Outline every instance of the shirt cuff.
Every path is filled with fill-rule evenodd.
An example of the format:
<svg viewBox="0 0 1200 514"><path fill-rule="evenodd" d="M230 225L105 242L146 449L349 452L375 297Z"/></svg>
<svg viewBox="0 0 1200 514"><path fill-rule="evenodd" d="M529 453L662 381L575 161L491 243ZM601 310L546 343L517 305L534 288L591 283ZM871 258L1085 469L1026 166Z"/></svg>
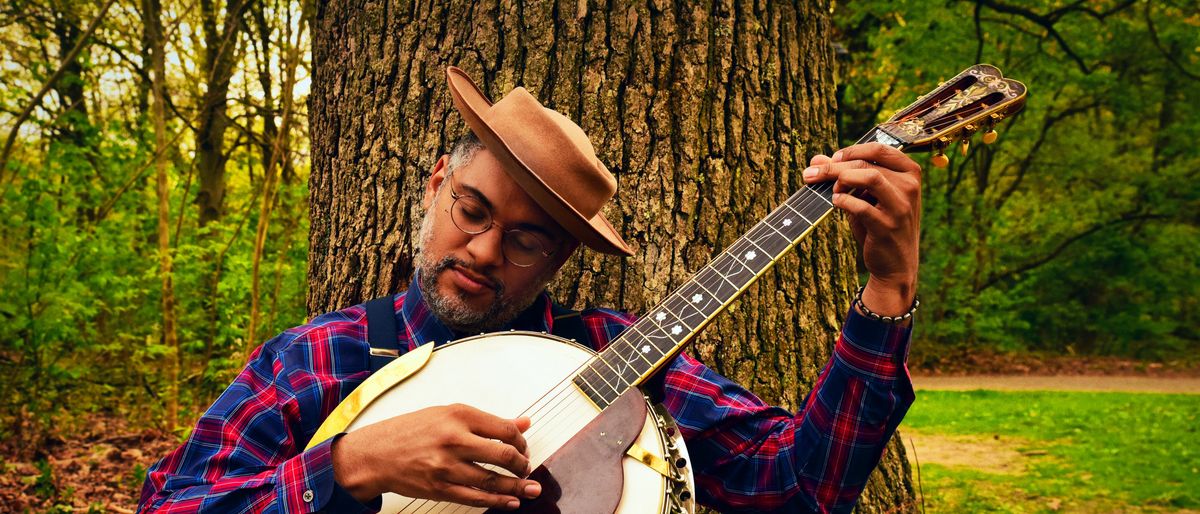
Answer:
<svg viewBox="0 0 1200 514"><path fill-rule="evenodd" d="M371 505L365 505L359 502L335 481L332 463L331 445L344 434L340 434L321 443L284 463L280 470L278 483L280 504L285 507L287 512L305 513L323 511L333 512L362 513L377 512L381 507L381 498L374 499Z"/></svg>
<svg viewBox="0 0 1200 514"><path fill-rule="evenodd" d="M906 378L908 374L906 365L911 337L912 326L898 326L867 318L851 307L834 351L835 357L855 372L865 377L889 381L894 380L902 373Z"/></svg>

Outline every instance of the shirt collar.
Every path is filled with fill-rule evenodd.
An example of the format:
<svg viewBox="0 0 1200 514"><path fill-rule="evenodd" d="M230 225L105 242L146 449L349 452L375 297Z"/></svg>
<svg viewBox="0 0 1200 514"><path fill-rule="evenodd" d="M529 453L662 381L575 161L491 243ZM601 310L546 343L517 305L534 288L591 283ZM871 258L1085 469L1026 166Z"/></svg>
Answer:
<svg viewBox="0 0 1200 514"><path fill-rule="evenodd" d="M430 309L419 286L418 272L414 272L400 310L400 321L409 338L411 349L429 342L441 344L474 334L458 334L443 324ZM531 306L522 312L510 323L500 328L499 331L520 330L551 333L552 325L551 302L548 294L543 291L535 300Z"/></svg>

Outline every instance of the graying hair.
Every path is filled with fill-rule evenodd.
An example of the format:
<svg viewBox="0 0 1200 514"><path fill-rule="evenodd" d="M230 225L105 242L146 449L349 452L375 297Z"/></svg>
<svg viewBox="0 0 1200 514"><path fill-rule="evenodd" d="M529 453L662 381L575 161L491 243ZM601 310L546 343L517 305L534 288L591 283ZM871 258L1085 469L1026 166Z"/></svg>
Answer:
<svg viewBox="0 0 1200 514"><path fill-rule="evenodd" d="M456 140L450 152L450 156L447 168L447 175L449 175L461 167L470 163L478 151L485 147L473 131L468 130L466 133Z"/></svg>

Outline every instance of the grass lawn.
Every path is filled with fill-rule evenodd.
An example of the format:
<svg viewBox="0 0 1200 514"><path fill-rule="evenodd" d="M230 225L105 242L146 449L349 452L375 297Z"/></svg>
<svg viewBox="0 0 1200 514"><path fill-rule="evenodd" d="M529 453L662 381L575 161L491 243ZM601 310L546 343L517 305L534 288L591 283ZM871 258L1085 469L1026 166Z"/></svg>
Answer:
<svg viewBox="0 0 1200 514"><path fill-rule="evenodd" d="M952 391L918 391L917 401L900 427L912 461L913 457L909 437L915 439L927 512L1200 512L1200 395L1127 393Z"/></svg>

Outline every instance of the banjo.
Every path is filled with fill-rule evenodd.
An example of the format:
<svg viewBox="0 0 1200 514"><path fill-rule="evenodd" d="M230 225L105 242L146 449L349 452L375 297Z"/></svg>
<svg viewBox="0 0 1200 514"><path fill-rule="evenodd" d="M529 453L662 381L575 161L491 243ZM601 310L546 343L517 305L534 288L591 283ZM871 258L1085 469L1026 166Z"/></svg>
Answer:
<svg viewBox="0 0 1200 514"><path fill-rule="evenodd" d="M532 425L524 434L534 471L530 478L543 484L542 496L523 503L520 512L663 514L694 512L694 485L687 451L677 426L664 408L650 404L638 387L671 361L695 336L832 211L832 182L802 187L598 353L578 343L544 333L512 331L474 336L436 347L428 343L401 356L374 373L333 410L309 443L310 448L336 435L398 415L438 405L464 403L503 417L530 416ZM868 132L859 142L879 142L907 152L932 151L934 166L943 167L949 162L943 151L952 143L961 140L964 156L970 136L982 130L985 144L996 141L993 125L1024 107L1026 86L1003 76L996 67L981 64L968 68ZM385 493L382 513L477 513L486 509Z"/></svg>

